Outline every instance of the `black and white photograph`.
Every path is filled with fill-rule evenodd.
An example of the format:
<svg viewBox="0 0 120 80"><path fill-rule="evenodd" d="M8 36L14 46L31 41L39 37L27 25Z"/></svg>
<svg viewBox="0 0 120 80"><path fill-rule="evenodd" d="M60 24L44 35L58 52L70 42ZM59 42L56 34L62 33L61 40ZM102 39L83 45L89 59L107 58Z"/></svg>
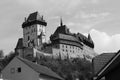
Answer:
<svg viewBox="0 0 120 80"><path fill-rule="evenodd" d="M0 80L120 80L120 0L0 0Z"/></svg>

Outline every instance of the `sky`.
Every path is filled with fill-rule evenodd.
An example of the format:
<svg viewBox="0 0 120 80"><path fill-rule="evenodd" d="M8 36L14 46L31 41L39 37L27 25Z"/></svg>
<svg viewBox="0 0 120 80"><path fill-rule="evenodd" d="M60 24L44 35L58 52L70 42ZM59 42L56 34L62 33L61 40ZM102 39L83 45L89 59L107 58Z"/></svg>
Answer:
<svg viewBox="0 0 120 80"><path fill-rule="evenodd" d="M90 33L95 45L94 51L99 54L106 52L117 52L120 48L120 4L120 0L0 0L0 49L4 51L5 54L7 54L12 51L14 51L14 49L16 46L18 39L18 38L23 37L22 31L22 27L21 26L24 20L24 17L28 17L29 14L34 12L37 11L42 15L44 16L44 18L48 24L46 28L47 34L47 41L49 38L50 34L52 34L59 25L60 23L60 17L62 17L63 21L64 24L69 28L71 32L75 33L79 32L83 34L87 34Z"/></svg>

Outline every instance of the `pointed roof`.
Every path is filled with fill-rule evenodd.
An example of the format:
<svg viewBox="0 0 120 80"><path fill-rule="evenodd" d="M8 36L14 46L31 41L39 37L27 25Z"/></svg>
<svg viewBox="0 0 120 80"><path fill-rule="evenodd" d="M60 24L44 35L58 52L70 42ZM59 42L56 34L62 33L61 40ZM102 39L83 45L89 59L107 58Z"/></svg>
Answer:
<svg viewBox="0 0 120 80"><path fill-rule="evenodd" d="M88 35L88 39L92 41L92 39L90 33Z"/></svg>
<svg viewBox="0 0 120 80"><path fill-rule="evenodd" d="M49 76L60 80L63 80L63 78L62 78L57 74L51 70L51 69L46 67L39 64L36 64L32 62L27 60L20 57L15 57L30 67L34 70L42 75L43 75Z"/></svg>
<svg viewBox="0 0 120 80"><path fill-rule="evenodd" d="M60 22L60 26L63 26L63 22L61 17Z"/></svg>
<svg viewBox="0 0 120 80"><path fill-rule="evenodd" d="M22 49L24 47L23 44L23 38L19 38L15 49Z"/></svg>

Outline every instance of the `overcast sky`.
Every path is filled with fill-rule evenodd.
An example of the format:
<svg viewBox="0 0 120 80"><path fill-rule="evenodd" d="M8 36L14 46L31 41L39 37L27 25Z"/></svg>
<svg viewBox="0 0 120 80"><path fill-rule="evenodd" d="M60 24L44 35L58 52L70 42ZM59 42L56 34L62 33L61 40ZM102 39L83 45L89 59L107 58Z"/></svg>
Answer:
<svg viewBox="0 0 120 80"><path fill-rule="evenodd" d="M100 54L100 53L107 52L115 52L119 50L120 48L120 0L0 0L0 49L2 49L6 54L10 52L11 51L13 51L17 43L18 38L21 37L22 37L22 31L21 24L23 23L24 19L24 17L28 17L29 14L36 11L39 11L40 15L44 15L44 19L47 21L48 25L46 28L47 28L47 39L49 39L50 34L52 34L59 25L60 17L64 18L63 19L64 24L66 24L69 29L70 27L71 32L79 32L84 34L89 33L90 33L95 44L95 51Z"/></svg>

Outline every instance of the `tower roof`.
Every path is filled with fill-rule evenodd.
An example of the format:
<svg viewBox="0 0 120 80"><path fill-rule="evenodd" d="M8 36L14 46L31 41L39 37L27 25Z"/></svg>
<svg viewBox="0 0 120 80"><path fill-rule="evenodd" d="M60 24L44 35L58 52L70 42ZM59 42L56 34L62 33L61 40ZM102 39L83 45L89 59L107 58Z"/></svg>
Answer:
<svg viewBox="0 0 120 80"><path fill-rule="evenodd" d="M44 17L40 15L39 12L33 12L35 13L31 13L28 17L27 20L25 17L25 21L22 25L22 28L29 26L33 24L40 24L46 26L47 24L43 18Z"/></svg>
<svg viewBox="0 0 120 80"><path fill-rule="evenodd" d="M27 19L27 21L38 20L43 20L43 18L44 17L40 16L39 12L33 12L35 13L31 13Z"/></svg>
<svg viewBox="0 0 120 80"><path fill-rule="evenodd" d="M23 44L23 38L19 38L16 46L16 49L22 49L24 47Z"/></svg>
<svg viewBox="0 0 120 80"><path fill-rule="evenodd" d="M90 33L89 35L88 33L88 38L91 42L92 40Z"/></svg>

